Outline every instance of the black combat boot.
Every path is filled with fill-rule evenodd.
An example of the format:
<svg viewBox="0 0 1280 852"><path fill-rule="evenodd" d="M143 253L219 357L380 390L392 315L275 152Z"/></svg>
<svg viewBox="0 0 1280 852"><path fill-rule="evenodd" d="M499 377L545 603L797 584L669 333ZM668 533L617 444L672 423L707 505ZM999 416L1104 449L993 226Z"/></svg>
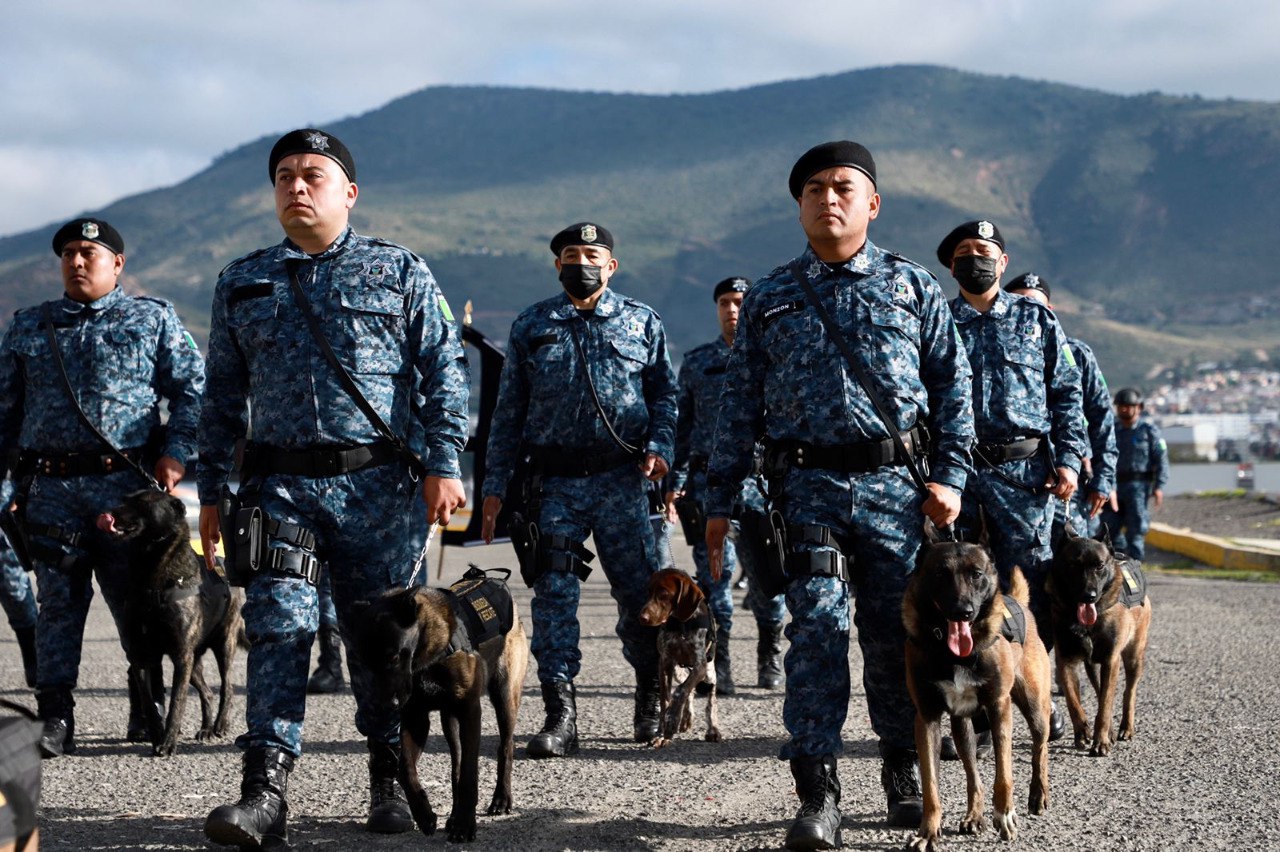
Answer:
<svg viewBox="0 0 1280 852"><path fill-rule="evenodd" d="M633 740L638 743L649 743L658 735L660 728L660 688L657 674L643 675L637 672L637 684L634 696Z"/></svg>
<svg viewBox="0 0 1280 852"><path fill-rule="evenodd" d="M14 629L22 658L25 678L27 686L34 688L36 684L36 653L35 626L23 628Z"/></svg>
<svg viewBox="0 0 1280 852"><path fill-rule="evenodd" d="M332 694L341 691L345 685L341 656L342 646L341 635L337 627L326 627L322 626L319 630L317 638L320 651L317 668L310 678L307 688L308 694Z"/></svg>
<svg viewBox="0 0 1280 852"><path fill-rule="evenodd" d="M39 746L43 759L54 758L62 755L75 753L74 731L75 727L73 707L75 703L70 688L39 689L36 694L38 715L44 724Z"/></svg>
<svg viewBox="0 0 1280 852"><path fill-rule="evenodd" d="M841 815L838 806L842 795L834 756L817 757L807 756L792 759L790 763L801 805L785 839L785 848L799 850L831 849L841 847L840 827Z"/></svg>
<svg viewBox="0 0 1280 852"><path fill-rule="evenodd" d="M782 648L782 637L783 627L781 623L758 622L759 637L757 648L758 677L757 687L773 690L778 689L783 683Z"/></svg>
<svg viewBox="0 0 1280 852"><path fill-rule="evenodd" d="M568 756L577 752L579 747L576 719L576 692L572 682L558 681L545 681L540 683L546 715L546 719L541 731L530 740L527 746L528 757L536 758Z"/></svg>
<svg viewBox="0 0 1280 852"><path fill-rule="evenodd" d="M397 782L400 762L400 743L389 744L368 740L370 784L370 812L365 826L367 831L386 834L404 833L413 829L414 823L408 803Z"/></svg>
<svg viewBox="0 0 1280 852"><path fill-rule="evenodd" d="M236 804L219 806L208 815L204 828L206 836L218 845L235 846L242 850L287 849L287 779L294 765L293 756L277 748L255 747L245 751L240 799Z"/></svg>
<svg viewBox="0 0 1280 852"><path fill-rule="evenodd" d="M917 753L914 748L889 748L882 743L880 748L882 757L881 781L887 798L887 820L890 827L917 828L923 817L922 793Z"/></svg>
<svg viewBox="0 0 1280 852"><path fill-rule="evenodd" d="M1065 721L1058 710L1056 701L1051 699L1051 711L1048 734L1048 741L1053 742L1062 738L1065 734L1066 730Z"/></svg>
<svg viewBox="0 0 1280 852"><path fill-rule="evenodd" d="M716 696L731 696L736 694L736 686L732 676L730 656L730 632L726 629L720 629L717 634L714 664L716 676Z"/></svg>

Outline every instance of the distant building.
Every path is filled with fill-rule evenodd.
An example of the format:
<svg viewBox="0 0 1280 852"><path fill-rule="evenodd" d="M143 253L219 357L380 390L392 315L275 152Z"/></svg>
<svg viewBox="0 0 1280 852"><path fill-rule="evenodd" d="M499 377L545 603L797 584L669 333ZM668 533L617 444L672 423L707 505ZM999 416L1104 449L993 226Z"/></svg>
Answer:
<svg viewBox="0 0 1280 852"><path fill-rule="evenodd" d="M1171 462L1217 461L1219 432L1216 424L1211 421L1186 425L1167 425L1162 427Z"/></svg>

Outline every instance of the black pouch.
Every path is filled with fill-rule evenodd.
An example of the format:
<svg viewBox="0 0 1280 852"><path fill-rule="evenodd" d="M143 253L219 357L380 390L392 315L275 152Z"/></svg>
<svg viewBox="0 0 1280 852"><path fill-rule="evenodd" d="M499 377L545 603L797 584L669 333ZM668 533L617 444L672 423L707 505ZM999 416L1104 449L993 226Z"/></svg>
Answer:
<svg viewBox="0 0 1280 852"><path fill-rule="evenodd" d="M706 532L706 518L699 501L687 494L674 501L674 505L687 544L694 546L704 541Z"/></svg>
<svg viewBox="0 0 1280 852"><path fill-rule="evenodd" d="M538 556L540 533L536 523L525 520L523 514L512 514L508 531L516 554L522 579L530 589L541 575Z"/></svg>
<svg viewBox="0 0 1280 852"><path fill-rule="evenodd" d="M234 563L235 550L234 523L240 507L239 496L224 483L221 490L217 506L221 541L224 553L224 570L233 570L226 567Z"/></svg>
<svg viewBox="0 0 1280 852"><path fill-rule="evenodd" d="M787 542L786 525L781 512L775 509L769 512L765 519L765 523L759 524L760 533L763 537L763 563L756 579L758 584L760 593L769 599L783 593L786 588L786 572Z"/></svg>
<svg viewBox="0 0 1280 852"><path fill-rule="evenodd" d="M266 546L263 514L259 506L239 508L235 513L229 540L231 544L225 565L228 581L231 585L243 587L248 585L254 575L259 571Z"/></svg>

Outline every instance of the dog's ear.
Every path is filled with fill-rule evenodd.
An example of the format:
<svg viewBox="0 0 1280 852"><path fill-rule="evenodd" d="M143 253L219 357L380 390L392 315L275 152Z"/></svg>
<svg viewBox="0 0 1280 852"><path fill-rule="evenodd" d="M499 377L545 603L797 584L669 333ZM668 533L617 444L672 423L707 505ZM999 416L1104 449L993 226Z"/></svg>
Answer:
<svg viewBox="0 0 1280 852"><path fill-rule="evenodd" d="M676 579L678 580L676 595L673 601L673 616L680 621L685 621L692 618L705 596L702 590L692 578L682 573Z"/></svg>
<svg viewBox="0 0 1280 852"><path fill-rule="evenodd" d="M931 519L926 517L923 526L924 540L927 545L935 545L942 541L941 535L938 529Z"/></svg>
<svg viewBox="0 0 1280 852"><path fill-rule="evenodd" d="M170 495L166 495L167 502L175 520L185 520L187 512L185 503L180 498Z"/></svg>
<svg viewBox="0 0 1280 852"><path fill-rule="evenodd" d="M1074 528L1069 518L1064 524L1063 529L1063 534L1066 538L1071 539L1077 538L1079 537Z"/></svg>
<svg viewBox="0 0 1280 852"><path fill-rule="evenodd" d="M1114 549L1107 524L1102 522L1096 535L1095 539L1101 542L1106 546L1108 550L1114 553Z"/></svg>
<svg viewBox="0 0 1280 852"><path fill-rule="evenodd" d="M417 596L413 590L398 590L390 594L391 612L397 624L404 627L412 626L417 622L418 614Z"/></svg>

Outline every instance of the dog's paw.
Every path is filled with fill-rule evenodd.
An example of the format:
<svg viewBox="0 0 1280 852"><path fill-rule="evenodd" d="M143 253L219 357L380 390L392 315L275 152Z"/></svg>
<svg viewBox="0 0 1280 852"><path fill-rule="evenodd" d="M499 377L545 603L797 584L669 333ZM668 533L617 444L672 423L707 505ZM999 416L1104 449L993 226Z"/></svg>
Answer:
<svg viewBox="0 0 1280 852"><path fill-rule="evenodd" d="M672 738L659 735L651 740L649 744L652 749L660 749L672 742Z"/></svg>
<svg viewBox="0 0 1280 852"><path fill-rule="evenodd" d="M940 852L943 848L940 832L935 832L931 834L920 833L911 838L906 848L915 852Z"/></svg>
<svg viewBox="0 0 1280 852"><path fill-rule="evenodd" d="M512 807L512 802L510 797L496 792L485 812L487 816L492 816L510 814Z"/></svg>
<svg viewBox="0 0 1280 852"><path fill-rule="evenodd" d="M1018 826L1018 822L1016 812L1012 809L1005 813L996 812L994 820L995 826L1002 840L1009 841L1016 839Z"/></svg>
<svg viewBox="0 0 1280 852"><path fill-rule="evenodd" d="M1033 815L1039 815L1045 812L1049 806L1049 798L1048 791L1039 787L1033 783L1028 800L1028 812Z"/></svg>
<svg viewBox="0 0 1280 852"><path fill-rule="evenodd" d="M215 737L214 730L210 727L203 727L195 734L195 739L199 742L205 742L211 740Z"/></svg>
<svg viewBox="0 0 1280 852"><path fill-rule="evenodd" d="M438 826L438 816L432 811L428 811L425 819L418 822L419 828L422 833L427 836L431 836L435 834Z"/></svg>
<svg viewBox="0 0 1280 852"><path fill-rule="evenodd" d="M153 756L162 757L167 757L173 755L176 749L177 736L163 738L165 739L153 746Z"/></svg>
<svg viewBox="0 0 1280 852"><path fill-rule="evenodd" d="M708 742L722 742L722 737L720 731L714 728L707 731L704 739Z"/></svg>
<svg viewBox="0 0 1280 852"><path fill-rule="evenodd" d="M1098 737L1089 752L1090 756L1097 757L1106 757L1110 755L1112 748L1112 743L1106 738Z"/></svg>
<svg viewBox="0 0 1280 852"><path fill-rule="evenodd" d="M469 820L451 815L446 822L447 841L454 843L471 842L475 840L476 832L476 824L474 816Z"/></svg>
<svg viewBox="0 0 1280 852"><path fill-rule="evenodd" d="M978 835L984 833L987 828L987 823L983 814L980 809L977 813L970 812L966 814L959 824L959 833L967 835Z"/></svg>
<svg viewBox="0 0 1280 852"><path fill-rule="evenodd" d="M1133 739L1135 731L1135 726L1131 721L1125 720L1121 724L1118 734L1118 741L1129 741Z"/></svg>
<svg viewBox="0 0 1280 852"><path fill-rule="evenodd" d="M1086 732L1076 732L1074 743L1076 749L1082 751L1089 749L1092 743L1092 737Z"/></svg>

